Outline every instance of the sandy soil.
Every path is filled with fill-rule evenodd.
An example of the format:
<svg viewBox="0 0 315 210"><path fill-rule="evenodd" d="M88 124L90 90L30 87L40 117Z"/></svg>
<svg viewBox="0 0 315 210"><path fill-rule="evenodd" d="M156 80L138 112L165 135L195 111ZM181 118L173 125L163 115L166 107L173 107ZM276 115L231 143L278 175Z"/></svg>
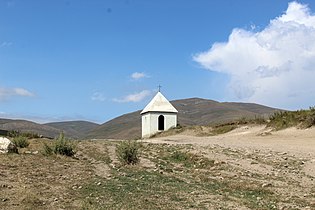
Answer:
<svg viewBox="0 0 315 210"><path fill-rule="evenodd" d="M272 131L264 126L243 126L225 134L215 136L201 137L194 136L193 133L187 133L183 134L157 138L142 140L145 142L153 143L182 144L191 144L202 147L209 146L217 146L228 149L234 149L243 151L245 154L248 153L262 154L266 156L270 156L275 153L282 155L292 156L298 159L305 160L303 163L304 166L302 171L307 175L315 178L315 128L304 129L290 128L279 131Z"/></svg>
<svg viewBox="0 0 315 210"><path fill-rule="evenodd" d="M183 135L177 135L143 140L146 142L155 143L184 144L193 144L202 146L217 145L224 147L239 148L254 150L258 150L266 152L270 151L279 152L284 152L306 158L315 158L315 128L303 130L295 128L291 128L279 131L273 132L263 126L243 126L228 133L216 136L202 137L193 136L192 134L186 133Z"/></svg>

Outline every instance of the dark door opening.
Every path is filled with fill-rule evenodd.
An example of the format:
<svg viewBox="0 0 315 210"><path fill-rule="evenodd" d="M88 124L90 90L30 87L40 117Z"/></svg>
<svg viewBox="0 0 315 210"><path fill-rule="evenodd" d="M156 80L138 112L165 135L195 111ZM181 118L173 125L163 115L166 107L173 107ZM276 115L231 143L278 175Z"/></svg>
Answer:
<svg viewBox="0 0 315 210"><path fill-rule="evenodd" d="M162 115L161 114L158 118L158 130L164 130L164 116Z"/></svg>

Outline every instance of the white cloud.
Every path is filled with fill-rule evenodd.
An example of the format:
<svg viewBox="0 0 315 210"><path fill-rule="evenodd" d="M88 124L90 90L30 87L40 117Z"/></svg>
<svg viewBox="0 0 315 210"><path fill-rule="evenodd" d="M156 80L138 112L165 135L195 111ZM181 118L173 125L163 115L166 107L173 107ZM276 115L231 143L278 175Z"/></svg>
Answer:
<svg viewBox="0 0 315 210"><path fill-rule="evenodd" d="M269 25L259 32L255 32L237 28L232 31L227 42L219 43L214 43L208 51L197 54L192 58L203 67L209 70L224 73L230 76L231 80L228 88L231 94L231 99L236 99L259 103L286 108L301 108L301 106L309 106L315 104L315 87L314 83L315 77L315 17L307 6L296 2L290 2L286 12L280 16L270 21Z"/></svg>
<svg viewBox="0 0 315 210"><path fill-rule="evenodd" d="M25 89L21 88L0 88L0 100L4 100L7 99L11 97L17 96L26 97L32 97L36 95L31 92Z"/></svg>
<svg viewBox="0 0 315 210"><path fill-rule="evenodd" d="M18 96L23 96L30 97L34 96L34 94L27 90L22 88L14 88L13 90L13 94L17 95Z"/></svg>
<svg viewBox="0 0 315 210"><path fill-rule="evenodd" d="M144 90L142 91L137 93L131 94L126 96L121 99L114 99L115 102L119 102L123 103L128 102L139 102L146 98L147 97L151 95L152 95L152 91L148 90Z"/></svg>
<svg viewBox="0 0 315 210"><path fill-rule="evenodd" d="M135 80L138 80L142 78L146 78L150 77L143 72L134 72L133 74L132 72L131 78Z"/></svg>
<svg viewBox="0 0 315 210"><path fill-rule="evenodd" d="M11 45L14 43L10 42L3 42L1 43L0 44L0 48L12 46Z"/></svg>
<svg viewBox="0 0 315 210"><path fill-rule="evenodd" d="M100 92L96 92L92 94L94 95L91 96L91 100L96 101L105 101L106 100L105 96L101 93Z"/></svg>

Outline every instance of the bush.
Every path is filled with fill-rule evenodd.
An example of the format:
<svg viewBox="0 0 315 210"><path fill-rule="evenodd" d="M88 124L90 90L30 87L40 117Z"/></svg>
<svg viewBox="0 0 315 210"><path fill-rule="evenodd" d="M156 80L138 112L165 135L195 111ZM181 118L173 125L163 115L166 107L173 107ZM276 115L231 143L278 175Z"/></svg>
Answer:
<svg viewBox="0 0 315 210"><path fill-rule="evenodd" d="M141 144L135 141L122 141L121 143L117 145L116 149L117 155L120 161L124 164L133 165L137 164L140 160L139 159L139 151Z"/></svg>
<svg viewBox="0 0 315 210"><path fill-rule="evenodd" d="M70 140L65 138L64 134L62 133L61 133L58 138L54 141L52 147L51 147L46 144L44 144L44 154L49 155L53 154L58 154L68 156L73 156L75 153L75 147L74 143Z"/></svg>
<svg viewBox="0 0 315 210"><path fill-rule="evenodd" d="M55 154L59 154L69 156L73 156L75 154L74 149L74 144L69 140L65 138L63 133L61 133L58 138L55 142L54 146L54 150L53 150Z"/></svg>
<svg viewBox="0 0 315 210"><path fill-rule="evenodd" d="M27 147L29 144L28 139L26 137L22 136L18 136L14 138L12 142L18 147L23 148Z"/></svg>
<svg viewBox="0 0 315 210"><path fill-rule="evenodd" d="M43 154L46 155L52 155L53 154L53 150L52 147L51 147L45 143L44 144L43 148L44 148Z"/></svg>

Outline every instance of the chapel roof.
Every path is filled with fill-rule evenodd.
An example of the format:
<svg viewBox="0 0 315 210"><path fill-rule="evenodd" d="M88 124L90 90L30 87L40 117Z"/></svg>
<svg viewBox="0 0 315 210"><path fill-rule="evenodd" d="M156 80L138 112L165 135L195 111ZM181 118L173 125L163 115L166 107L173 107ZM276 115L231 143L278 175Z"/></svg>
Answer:
<svg viewBox="0 0 315 210"><path fill-rule="evenodd" d="M141 113L142 114L149 112L165 112L176 113L178 112L175 108L161 93L162 92L158 92L145 108L143 110Z"/></svg>

